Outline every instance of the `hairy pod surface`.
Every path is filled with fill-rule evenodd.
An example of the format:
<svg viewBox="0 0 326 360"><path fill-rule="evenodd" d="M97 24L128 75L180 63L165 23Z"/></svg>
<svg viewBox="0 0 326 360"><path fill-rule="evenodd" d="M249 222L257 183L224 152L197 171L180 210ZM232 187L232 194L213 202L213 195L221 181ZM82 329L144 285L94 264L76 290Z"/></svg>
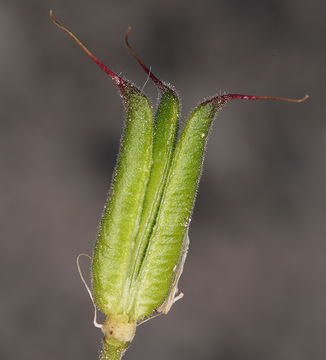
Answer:
<svg viewBox="0 0 326 360"><path fill-rule="evenodd" d="M124 285L128 280L136 236L140 223L143 205L152 159L153 123L152 110L145 96L141 94L139 90L129 85L125 85L123 91L126 114L126 124L113 183L109 200L106 206L100 226L98 239L94 250L92 271L94 295L99 308L107 315L125 313L122 304L126 301L124 291Z"/></svg>

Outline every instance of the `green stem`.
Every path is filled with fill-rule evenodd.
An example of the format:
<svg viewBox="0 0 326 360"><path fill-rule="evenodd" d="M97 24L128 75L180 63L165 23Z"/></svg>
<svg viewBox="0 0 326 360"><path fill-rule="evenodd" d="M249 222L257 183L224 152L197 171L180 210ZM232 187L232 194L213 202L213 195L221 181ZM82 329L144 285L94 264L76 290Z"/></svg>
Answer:
<svg viewBox="0 0 326 360"><path fill-rule="evenodd" d="M120 342L120 341L113 338L108 339L104 339L104 342L102 351L100 356L100 360L120 360L128 347L130 343L131 342Z"/></svg>

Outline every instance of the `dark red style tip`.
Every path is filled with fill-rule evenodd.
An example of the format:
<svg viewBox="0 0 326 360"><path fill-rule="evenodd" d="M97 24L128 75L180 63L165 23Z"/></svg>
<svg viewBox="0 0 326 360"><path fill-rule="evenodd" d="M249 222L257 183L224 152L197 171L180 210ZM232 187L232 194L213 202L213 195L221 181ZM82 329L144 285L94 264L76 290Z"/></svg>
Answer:
<svg viewBox="0 0 326 360"><path fill-rule="evenodd" d="M104 71L108 74L115 83L120 87L125 84L127 83L127 82L108 68L89 51L86 47L75 35L56 20L53 16L53 12L54 11L50 10L50 17L53 23L69 35L92 60Z"/></svg>
<svg viewBox="0 0 326 360"><path fill-rule="evenodd" d="M245 94L234 94L229 94L219 95L207 100L202 104L213 103L215 102L220 104L224 104L230 100L272 100L288 102L295 103L299 103L303 102L309 98L309 95L306 94L304 97L297 99L283 97L267 96L243 95Z"/></svg>
<svg viewBox="0 0 326 360"><path fill-rule="evenodd" d="M125 44L128 49L133 56L149 77L155 84L160 90L165 91L173 92L174 94L174 90L169 86L165 84L154 75L141 59L134 50L129 43L128 38L129 40L129 34L131 30L131 27L129 26L126 31L125 36Z"/></svg>
<svg viewBox="0 0 326 360"><path fill-rule="evenodd" d="M273 100L289 102L296 103L300 103L304 101L309 98L309 95L305 95L305 96L299 99L295 99L282 97L266 96L255 96L251 95L233 94L225 94L227 95L222 95L217 97L217 98L221 98L227 101L230 100L240 99L241 100Z"/></svg>

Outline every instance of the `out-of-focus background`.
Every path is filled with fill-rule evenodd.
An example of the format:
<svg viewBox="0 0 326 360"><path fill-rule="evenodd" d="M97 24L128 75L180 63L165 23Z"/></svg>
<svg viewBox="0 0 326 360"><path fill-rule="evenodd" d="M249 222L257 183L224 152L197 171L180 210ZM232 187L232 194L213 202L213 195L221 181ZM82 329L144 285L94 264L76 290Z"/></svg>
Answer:
<svg viewBox="0 0 326 360"><path fill-rule="evenodd" d="M157 76L175 85L182 97L182 112L184 117L204 98L223 91L254 94L300 97L309 92L311 98L303 104L233 101L219 114L209 140L202 179L190 231L190 249L180 286L185 296L170 312L139 327L126 359L315 360L326 359L326 261L325 184L326 180L325 65L326 6L324 1L282 0L140 1L13 0L0 2L1 121L0 126L1 188L0 299L0 358L5 360L18 359L76 359L81 360L96 359L102 336L92 325L93 308L76 270L75 258L81 252L91 253L117 154L123 121L123 109L117 89L110 79L94 65L68 37L51 23L48 16L49 8L66 25L107 65L142 87L147 78L125 47L122 39L127 26L133 26L129 41ZM144 88L155 106L158 92L149 81ZM84 272L89 270L87 260L83 259Z"/></svg>

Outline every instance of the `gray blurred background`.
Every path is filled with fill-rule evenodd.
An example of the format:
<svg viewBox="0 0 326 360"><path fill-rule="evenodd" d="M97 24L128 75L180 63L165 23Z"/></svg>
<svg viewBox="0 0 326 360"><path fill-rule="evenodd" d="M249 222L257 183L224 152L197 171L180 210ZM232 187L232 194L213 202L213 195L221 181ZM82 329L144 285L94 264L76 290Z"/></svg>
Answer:
<svg viewBox="0 0 326 360"><path fill-rule="evenodd" d="M77 34L102 61L141 87L147 78L125 47L122 39L127 26L133 26L129 41L157 76L175 85L182 97L182 112L185 117L199 101L220 91L296 97L309 93L311 98L303 104L268 102L232 102L219 114L210 137L200 189L190 231L190 249L180 286L186 296L173 307L170 313L140 326L126 359L310 360L326 358L325 199L326 166L324 156L326 148L325 99L325 1L274 0L128 1L2 0L0 4L1 114L0 146L1 234L0 358L5 360L18 359L96 359L102 336L92 325L93 308L76 270L75 257L80 252L91 253L116 158L123 121L123 110L117 89L110 79L93 64L70 39L50 22L47 11L53 8L55 16ZM157 91L149 81L144 89L156 105ZM90 266L84 258L83 267L86 274Z"/></svg>

